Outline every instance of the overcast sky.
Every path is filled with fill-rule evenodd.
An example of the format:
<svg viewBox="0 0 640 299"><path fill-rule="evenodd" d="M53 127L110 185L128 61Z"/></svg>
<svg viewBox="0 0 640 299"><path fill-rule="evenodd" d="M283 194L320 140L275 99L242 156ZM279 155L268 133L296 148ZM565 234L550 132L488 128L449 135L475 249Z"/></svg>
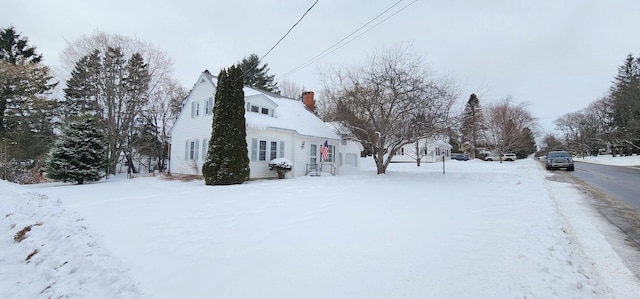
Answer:
<svg viewBox="0 0 640 299"><path fill-rule="evenodd" d="M640 55L640 0L577 1L550 0L522 1L404 0L348 40L370 30L322 58L295 72L291 72L329 48L398 2L394 0L365 1L319 0L300 23L265 59L277 81L288 80L312 90L321 90L319 75L321 68L363 64L370 53L379 53L386 47L408 42L437 73L455 76L462 91L460 106L475 92L484 104L512 96L516 102L526 102L545 132L553 129L553 120L567 113L577 111L605 95L619 66L628 54ZM60 65L60 54L68 43L98 30L140 39L167 53L175 65L175 77L187 88L192 87L201 72L207 68L214 74L254 52L261 58L287 31L316 0L265 1L261 0L227 1L164 0L148 1L126 0L95 1L87 0L30 0L5 2L0 11L0 27L14 26L44 55L45 63L55 68Z"/></svg>

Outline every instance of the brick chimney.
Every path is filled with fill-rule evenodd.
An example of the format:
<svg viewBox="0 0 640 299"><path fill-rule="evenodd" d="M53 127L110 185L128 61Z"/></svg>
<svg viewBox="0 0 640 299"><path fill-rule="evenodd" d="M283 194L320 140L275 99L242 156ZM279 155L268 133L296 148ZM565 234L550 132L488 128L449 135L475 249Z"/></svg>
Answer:
<svg viewBox="0 0 640 299"><path fill-rule="evenodd" d="M310 111L315 113L315 107L314 92L312 91L304 91L302 95L302 101L306 106L306 108Z"/></svg>

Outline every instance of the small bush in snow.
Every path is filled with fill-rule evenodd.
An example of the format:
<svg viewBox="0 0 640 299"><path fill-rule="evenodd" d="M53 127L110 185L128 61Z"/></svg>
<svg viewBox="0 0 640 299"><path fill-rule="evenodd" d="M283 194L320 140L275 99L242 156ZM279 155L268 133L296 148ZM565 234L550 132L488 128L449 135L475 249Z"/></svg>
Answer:
<svg viewBox="0 0 640 299"><path fill-rule="evenodd" d="M293 164L291 161L285 158L276 158L278 159L274 159L269 162L269 169L272 171L276 171L279 179L284 179L287 172L291 171Z"/></svg>

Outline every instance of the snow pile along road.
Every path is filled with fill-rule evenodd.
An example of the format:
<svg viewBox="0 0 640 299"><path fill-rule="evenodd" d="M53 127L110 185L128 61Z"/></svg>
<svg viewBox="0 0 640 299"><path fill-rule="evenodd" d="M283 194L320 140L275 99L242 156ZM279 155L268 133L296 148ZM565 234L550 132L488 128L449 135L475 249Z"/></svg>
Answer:
<svg viewBox="0 0 640 299"><path fill-rule="evenodd" d="M115 258L110 256L88 233L83 224L83 220L71 218L58 201L54 201L45 196L31 192L23 187L0 180L0 298L138 298L145 297L137 287L127 269Z"/></svg>

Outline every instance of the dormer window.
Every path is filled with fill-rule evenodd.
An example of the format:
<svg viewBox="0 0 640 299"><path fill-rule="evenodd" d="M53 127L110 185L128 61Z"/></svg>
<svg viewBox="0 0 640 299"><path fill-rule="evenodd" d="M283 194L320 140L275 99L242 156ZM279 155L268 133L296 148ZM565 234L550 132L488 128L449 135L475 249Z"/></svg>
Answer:
<svg viewBox="0 0 640 299"><path fill-rule="evenodd" d="M271 110L268 108L260 107L255 105L249 104L248 103L247 107L250 112L260 113L266 115L270 115Z"/></svg>
<svg viewBox="0 0 640 299"><path fill-rule="evenodd" d="M251 112L266 115L270 117L274 117L275 110L277 109L278 105L264 96L265 95L257 95L255 96L249 96L249 100L245 99L245 106L246 112Z"/></svg>

